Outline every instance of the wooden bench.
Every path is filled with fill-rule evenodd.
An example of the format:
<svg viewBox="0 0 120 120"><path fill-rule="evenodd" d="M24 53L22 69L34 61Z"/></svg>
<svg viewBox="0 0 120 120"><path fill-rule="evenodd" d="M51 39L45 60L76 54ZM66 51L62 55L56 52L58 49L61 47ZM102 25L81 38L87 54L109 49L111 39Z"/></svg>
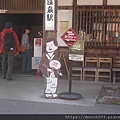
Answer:
<svg viewBox="0 0 120 120"><path fill-rule="evenodd" d="M105 68L104 66L102 66L102 63L105 65L105 64L108 65L108 68L112 68L112 58L101 58L101 57L99 57L99 60L98 60L99 62L98 62L98 67L104 67ZM107 67L107 66L106 66Z"/></svg>
<svg viewBox="0 0 120 120"><path fill-rule="evenodd" d="M87 77L94 78L94 81L97 82L97 68L93 67L94 68L90 67L84 67L83 70L83 81L85 81Z"/></svg>
<svg viewBox="0 0 120 120"><path fill-rule="evenodd" d="M95 66L91 65L93 67L98 67L98 58L96 57L85 57L85 67L89 67L91 66L87 64L92 63L90 64L95 63Z"/></svg>
<svg viewBox="0 0 120 120"><path fill-rule="evenodd" d="M109 81L110 83L111 81L111 68L98 68L97 73L98 71L97 75L98 73L98 79L96 80L100 81L100 78L105 78L103 79L107 78Z"/></svg>
<svg viewBox="0 0 120 120"><path fill-rule="evenodd" d="M100 78L106 79L106 77L109 81L110 83L111 81L111 74L112 62L112 58L100 58L99 56L99 62L97 72L98 70L98 79L96 80L100 81ZM104 66L101 64L104 63Z"/></svg>
<svg viewBox="0 0 120 120"><path fill-rule="evenodd" d="M120 57L118 56L114 58L113 59L113 66L112 70L113 76L113 83L116 83L116 79L119 78L120 78L120 77L117 77L116 73L119 72L120 72Z"/></svg>
<svg viewBox="0 0 120 120"><path fill-rule="evenodd" d="M83 75L82 77L83 73L84 61L85 60L73 60L72 63L72 77L71 75L72 78L79 77L82 82L82 79Z"/></svg>
<svg viewBox="0 0 120 120"><path fill-rule="evenodd" d="M86 78L94 78L95 83L97 81L97 67L98 67L98 58L97 57L85 57L85 67L83 68L83 81L85 81L86 80ZM94 63L95 63L95 64ZM94 64L94 65L93 65Z"/></svg>
<svg viewBox="0 0 120 120"><path fill-rule="evenodd" d="M81 82L82 81L82 77L83 71L82 67L72 67L72 77L80 77Z"/></svg>

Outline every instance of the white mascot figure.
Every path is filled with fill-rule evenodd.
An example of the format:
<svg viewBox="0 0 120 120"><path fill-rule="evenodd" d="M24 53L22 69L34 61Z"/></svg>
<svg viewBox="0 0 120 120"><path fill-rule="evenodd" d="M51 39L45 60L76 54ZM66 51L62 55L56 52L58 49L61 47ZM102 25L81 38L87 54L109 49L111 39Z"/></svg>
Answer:
<svg viewBox="0 0 120 120"><path fill-rule="evenodd" d="M57 58L58 54L58 44L56 39L54 38L48 38L46 41L46 51L45 55L44 53L40 62L39 68L39 72L40 70L41 72L46 79L46 83L45 96L47 98L57 98L59 97L57 93L58 81L58 75L61 75L62 77L61 69L60 71L61 63L59 61L58 56Z"/></svg>

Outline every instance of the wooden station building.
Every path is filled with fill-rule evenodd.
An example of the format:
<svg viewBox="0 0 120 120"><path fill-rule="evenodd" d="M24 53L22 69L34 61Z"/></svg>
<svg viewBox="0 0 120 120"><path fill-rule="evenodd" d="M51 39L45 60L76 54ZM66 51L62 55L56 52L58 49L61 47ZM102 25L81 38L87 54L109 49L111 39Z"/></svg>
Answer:
<svg viewBox="0 0 120 120"><path fill-rule="evenodd" d="M69 27L71 25L75 32L80 36L80 40L84 41L85 50L84 55L84 63L82 67L82 69L73 68L75 72L75 76L79 76L76 74L77 70L80 72L79 75L82 80L86 80L87 77L94 78L94 81L98 81L102 80L107 79L111 82L112 80L114 84L116 80L116 72L119 77L120 57L120 51L119 53L120 47L120 1L118 0L113 0L115 1L109 0L69 0L65 2L62 2L62 0L59 0L58 3L58 31L59 33L59 28L62 32L62 24L68 24L64 22L70 21L69 22ZM61 49L61 52L66 52L67 48L63 49ZM61 18L59 17L65 16L65 12L68 17ZM69 15L72 14L71 16Z"/></svg>
<svg viewBox="0 0 120 120"><path fill-rule="evenodd" d="M82 79L84 80L87 71L86 71L85 67L87 67L87 61L91 65L95 63L96 61L96 69L92 69L92 68L87 72L92 71L95 73L93 74L87 76L95 77L97 79L94 81L99 81L99 78L103 76L104 77L109 79L109 81L112 81L111 76L116 76L116 72L115 71L119 71L120 63L120 57L119 59L120 54L119 49L120 51L120 0L65 0L55 0L56 9L55 22L55 29L53 32L49 31L44 31L44 16L45 11L44 8L45 4L45 0L0 0L0 11L4 10L8 10L4 14L0 14L0 30L4 27L4 23L9 20L10 21L11 21L15 24L15 28L20 40L22 33L22 29L23 29L25 25L29 25L31 28L31 43L33 44L32 40L34 37L38 37L38 34L39 30L43 30L44 32L43 36L43 40L47 37L52 35L52 36L56 37L59 45L59 54L63 53L65 57L67 65L69 66L68 53L69 55L69 49L60 37L67 29L71 28L80 36L80 40L84 40L85 51L84 58L85 56L82 72ZM102 61L103 63L107 63L110 65L103 65L106 69L101 69L102 71L106 71L108 70L109 75L101 75L100 70ZM114 72L113 68L117 68ZM66 70L65 72L63 68L63 71L65 74ZM109 68L111 69L109 71L108 68ZM111 73L115 73L114 75ZM44 43L43 46L44 48Z"/></svg>

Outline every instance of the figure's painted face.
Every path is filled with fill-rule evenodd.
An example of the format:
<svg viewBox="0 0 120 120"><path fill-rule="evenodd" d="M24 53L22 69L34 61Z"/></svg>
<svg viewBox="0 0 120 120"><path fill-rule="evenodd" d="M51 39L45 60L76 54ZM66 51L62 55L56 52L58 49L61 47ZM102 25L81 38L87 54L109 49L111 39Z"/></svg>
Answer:
<svg viewBox="0 0 120 120"><path fill-rule="evenodd" d="M46 51L49 52L54 52L58 47L59 46L55 46L53 41L46 43Z"/></svg>

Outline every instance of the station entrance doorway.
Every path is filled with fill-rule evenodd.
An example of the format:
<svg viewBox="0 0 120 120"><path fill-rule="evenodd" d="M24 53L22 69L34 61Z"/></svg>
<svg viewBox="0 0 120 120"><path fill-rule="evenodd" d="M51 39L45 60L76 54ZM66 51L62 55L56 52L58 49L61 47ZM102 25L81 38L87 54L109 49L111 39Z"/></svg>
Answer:
<svg viewBox="0 0 120 120"><path fill-rule="evenodd" d="M7 13L4 14L0 14L0 32L1 32L5 25L5 22L12 22L13 24L13 28L16 33L17 33L20 44L21 44L21 39L22 35L24 32L25 27L27 26L31 28L31 31L29 35L30 37L30 43L33 49L32 48L32 57L34 52L33 50L34 50L34 38L38 37L37 38L39 37L38 31L39 33L42 29L43 31L43 14L26 14L28 13L22 14L23 13L19 14ZM19 55L15 57L13 71L13 73L17 74L18 72L20 75L21 71L21 66L22 56L20 52Z"/></svg>

